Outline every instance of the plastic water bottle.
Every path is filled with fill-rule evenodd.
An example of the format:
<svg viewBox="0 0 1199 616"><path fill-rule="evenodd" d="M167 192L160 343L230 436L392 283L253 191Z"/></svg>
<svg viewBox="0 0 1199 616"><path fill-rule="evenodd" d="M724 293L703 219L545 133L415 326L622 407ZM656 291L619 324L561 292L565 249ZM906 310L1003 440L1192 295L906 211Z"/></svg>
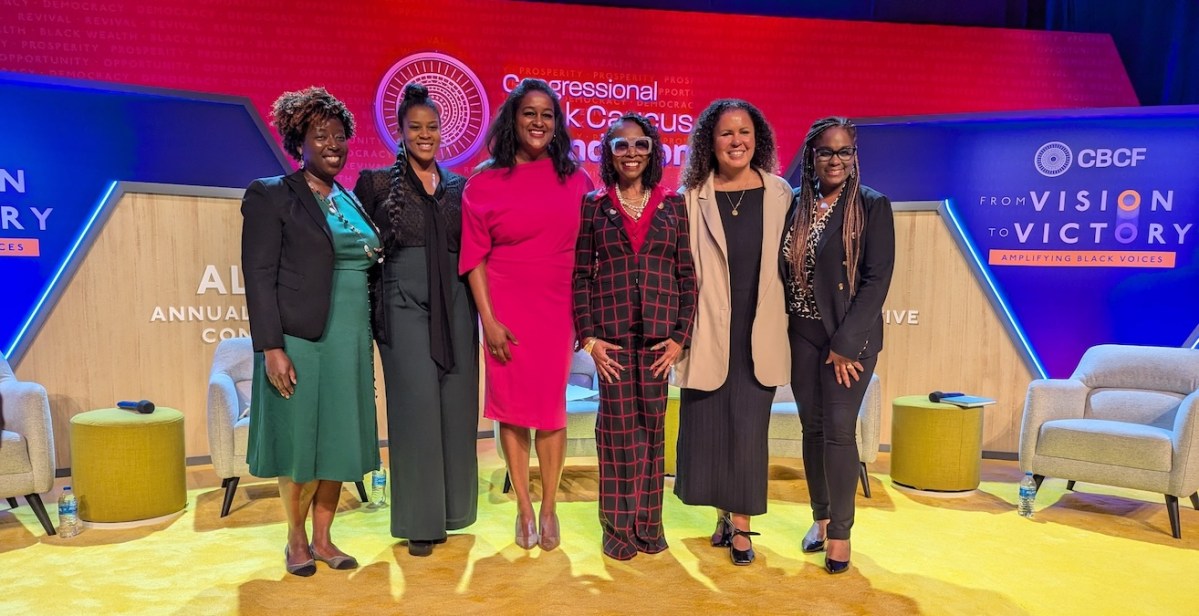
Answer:
<svg viewBox="0 0 1199 616"><path fill-rule="evenodd" d="M1032 472L1026 472L1019 484L1019 494L1018 511L1019 515L1030 519L1034 517L1034 511L1033 509L1037 491L1037 486L1034 478Z"/></svg>
<svg viewBox="0 0 1199 616"><path fill-rule="evenodd" d="M65 486L59 498L58 503L59 527L57 531L58 535L63 538L70 538L75 536L79 533L80 527L77 515L77 501L72 491L70 486Z"/></svg>
<svg viewBox="0 0 1199 616"><path fill-rule="evenodd" d="M386 493L387 481L386 470L381 462L379 468L371 472L371 480L370 503L371 507L376 508L387 507L387 497Z"/></svg>

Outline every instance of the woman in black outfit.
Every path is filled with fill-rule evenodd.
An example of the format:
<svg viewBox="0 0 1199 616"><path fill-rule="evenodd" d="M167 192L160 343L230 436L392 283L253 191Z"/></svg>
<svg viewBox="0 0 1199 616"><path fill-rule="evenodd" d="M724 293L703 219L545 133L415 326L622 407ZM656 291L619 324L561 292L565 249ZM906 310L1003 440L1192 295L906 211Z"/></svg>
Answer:
<svg viewBox="0 0 1199 616"><path fill-rule="evenodd" d="M354 191L380 229L387 254L381 276L372 283L372 320L381 356L386 387L390 469L392 473L391 535L407 539L410 555L427 557L435 544L445 543L447 532L474 524L477 512L478 344L474 303L465 280L457 275L461 230L461 198L466 179L443 168L434 160L441 143L439 109L422 84L407 84L398 111L402 139L394 166L362 172Z"/></svg>
<svg viewBox="0 0 1199 616"><path fill-rule="evenodd" d="M855 437L857 414L882 347L883 325L881 313L894 267L894 227L891 205L887 197L860 183L856 143L856 128L847 118L829 117L814 122L803 144L803 181L795 191L781 254L785 277L792 373L791 382L803 429L803 458L815 522L801 543L805 553L827 550L825 570L834 574L848 570L859 460Z"/></svg>

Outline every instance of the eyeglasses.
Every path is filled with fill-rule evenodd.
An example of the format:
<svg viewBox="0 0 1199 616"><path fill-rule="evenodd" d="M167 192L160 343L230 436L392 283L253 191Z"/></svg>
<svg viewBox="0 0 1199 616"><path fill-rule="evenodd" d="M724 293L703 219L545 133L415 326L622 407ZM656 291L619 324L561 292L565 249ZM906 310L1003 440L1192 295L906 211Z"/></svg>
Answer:
<svg viewBox="0 0 1199 616"><path fill-rule="evenodd" d="M650 153L654 141L648 136L630 138L619 137L611 139L609 145L614 156L622 156L628 154L631 148L633 153L642 155Z"/></svg>
<svg viewBox="0 0 1199 616"><path fill-rule="evenodd" d="M829 162L834 155L843 162L850 162L853 158L857 150L857 146L850 146L835 151L828 148L818 148L814 150L814 157L816 161L823 162Z"/></svg>

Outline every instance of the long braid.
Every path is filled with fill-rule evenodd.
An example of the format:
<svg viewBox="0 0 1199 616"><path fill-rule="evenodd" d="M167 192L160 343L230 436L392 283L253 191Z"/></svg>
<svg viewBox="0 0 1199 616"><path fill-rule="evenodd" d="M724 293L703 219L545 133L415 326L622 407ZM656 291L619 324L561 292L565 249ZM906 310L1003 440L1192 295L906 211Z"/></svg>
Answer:
<svg viewBox="0 0 1199 616"><path fill-rule="evenodd" d="M789 260L790 268L802 289L806 290L811 284L804 263L807 239L814 223L812 205L815 200L816 178L814 164L814 143L825 130L839 126L847 130L856 143L856 128L848 119L841 117L828 117L816 121L805 138L801 154L803 164L799 201L791 230L792 248ZM857 262L861 252L864 221L864 208L860 194L860 169L856 158L838 200L845 209L842 232L846 255L847 273L851 297L855 294L858 274Z"/></svg>
<svg viewBox="0 0 1199 616"><path fill-rule="evenodd" d="M402 195L402 187L408 167L407 149L402 138L397 148L396 162L391 166L389 185L389 204L387 208L387 213L390 224L390 228L394 230L402 228L401 211L405 205Z"/></svg>

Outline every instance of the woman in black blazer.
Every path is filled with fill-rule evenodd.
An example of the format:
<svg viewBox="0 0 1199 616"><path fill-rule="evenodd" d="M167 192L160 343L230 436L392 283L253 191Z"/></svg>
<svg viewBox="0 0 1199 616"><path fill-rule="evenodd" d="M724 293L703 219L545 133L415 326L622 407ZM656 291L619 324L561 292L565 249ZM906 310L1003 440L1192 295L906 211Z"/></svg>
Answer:
<svg viewBox="0 0 1199 616"><path fill-rule="evenodd" d="M802 541L804 552L827 550L825 569L832 574L848 570L859 459L855 436L857 414L882 347L883 325L881 310L890 285L894 262L894 225L890 202L884 195L860 184L855 127L847 118L831 117L815 121L805 139L802 154L803 178L795 190L782 250L792 362L791 385L799 407L803 432L803 458L815 522Z"/></svg>
<svg viewBox="0 0 1199 616"><path fill-rule="evenodd" d="M315 559L337 569L355 568L358 562L331 543L330 528L338 504L342 481L357 481L379 465L373 383L373 352L369 318L368 275L382 259L379 234L352 194L336 183L335 176L344 166L355 123L345 104L316 87L283 94L273 105L273 119L288 153L301 162L299 172L253 181L243 199L242 261L255 360L247 457L251 473L261 477L277 477L289 525L285 561L287 572L305 577L316 572ZM305 524L310 509L313 517L312 543L308 538Z"/></svg>
<svg viewBox="0 0 1199 616"><path fill-rule="evenodd" d="M660 186L664 153L656 128L643 115L627 114L617 120L605 134L600 171L604 187L585 195L573 277L575 326L584 349L592 355L600 378L600 404L596 430L600 469L600 512L604 555L620 560L632 559L638 552L657 553L667 548L661 521L664 478L664 424L668 374L690 338L696 305L696 282L690 247L686 204L681 196Z"/></svg>

